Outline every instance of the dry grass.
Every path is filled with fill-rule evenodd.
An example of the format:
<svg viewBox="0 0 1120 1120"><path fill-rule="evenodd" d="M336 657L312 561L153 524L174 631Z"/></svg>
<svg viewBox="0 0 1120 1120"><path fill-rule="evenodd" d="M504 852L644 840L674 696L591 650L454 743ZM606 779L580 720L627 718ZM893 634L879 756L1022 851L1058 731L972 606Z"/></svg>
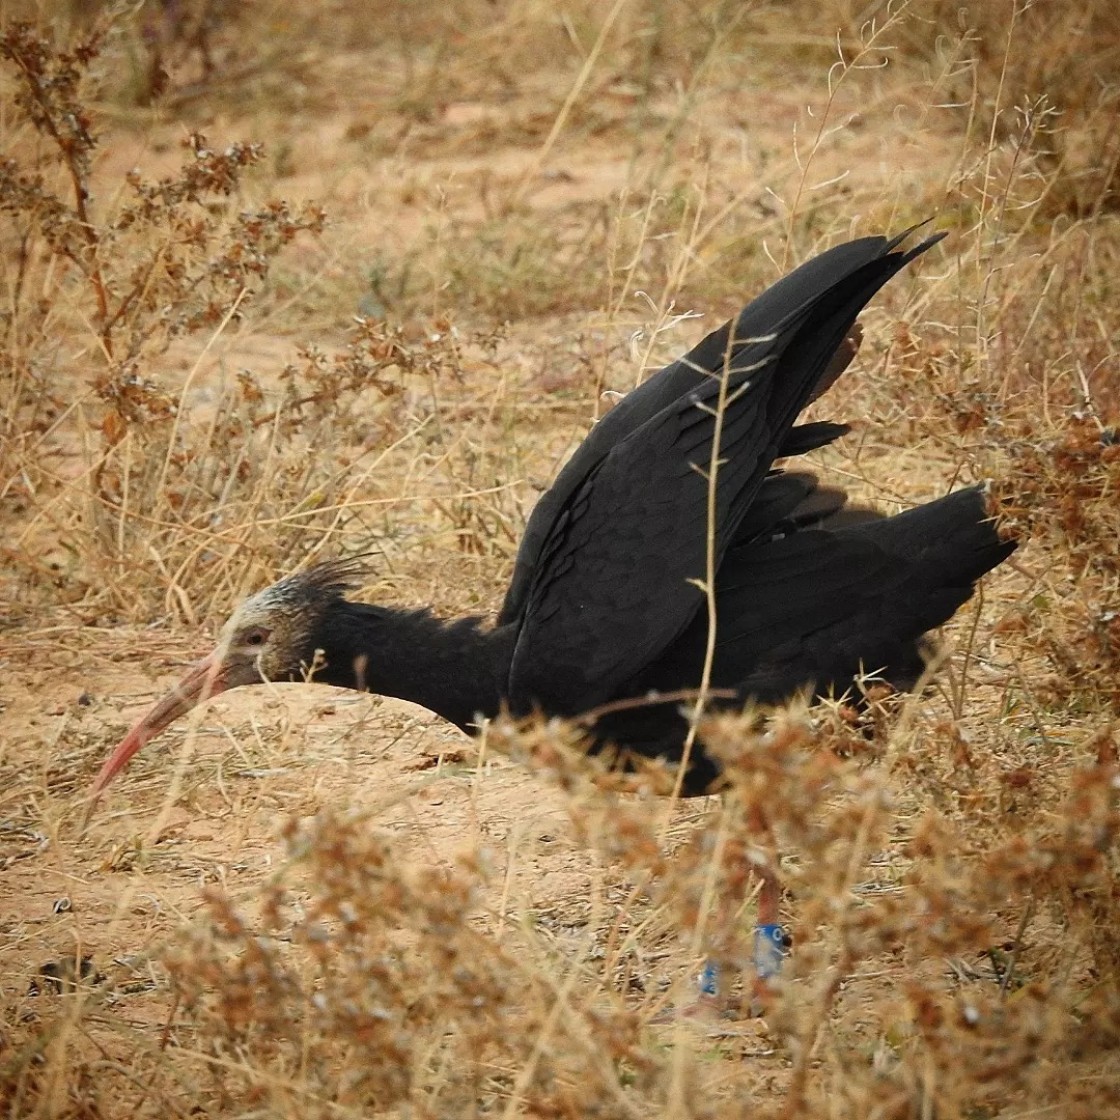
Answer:
<svg viewBox="0 0 1120 1120"><path fill-rule="evenodd" d="M822 4L504 3L278 5L197 1L172 6L7 4L0 46L0 334L0 507L3 511L0 784L0 1099L8 1116L523 1116L1093 1118L1115 1114L1120 1085L1120 767L1120 409L1116 179L1120 38L1110 0L1080 5ZM817 463L863 499L899 506L985 476L1026 543L949 630L947 662L924 695L787 715L765 730L752 715L718 720L706 733L731 760L735 788L720 804L677 805L623 791L574 756L562 728L496 726L476 745L408 706L301 687L232 696L148 750L84 835L82 791L137 702L246 591L322 552L377 552L376 599L485 613L500 599L528 508L613 390L626 388L708 325L801 258L849 234L896 228L931 215L952 235L867 312L861 361L818 408L861 426ZM780 860L796 947L777 1004L763 1023L656 1025L708 949L746 963L757 875Z"/></svg>

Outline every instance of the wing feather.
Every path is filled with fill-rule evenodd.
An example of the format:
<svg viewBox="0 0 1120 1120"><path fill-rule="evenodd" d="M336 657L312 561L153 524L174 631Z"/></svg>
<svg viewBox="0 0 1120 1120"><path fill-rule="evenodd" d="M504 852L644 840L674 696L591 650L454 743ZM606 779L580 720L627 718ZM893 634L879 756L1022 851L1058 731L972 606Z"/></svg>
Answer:
<svg viewBox="0 0 1120 1120"><path fill-rule="evenodd" d="M703 601L697 585L707 568L709 504L708 472L718 431L720 443L714 510L716 567L736 535L799 413L831 367L861 308L887 279L937 239L929 239L904 254L887 252L897 243L871 239L876 251L819 258L802 267L812 282L790 288L786 278L781 301L766 293L750 307L786 309L783 319L765 324L759 315L739 317L768 331L745 338L718 331L692 352L708 365L683 377L675 367L612 429L596 428L587 442L595 444L590 456L581 448L571 461L583 463L582 478L565 468L546 505L547 524L538 525L510 596L522 619L510 671L509 696L515 710L539 707L561 713L581 712L612 697L687 629ZM716 419L725 375L727 403L719 425ZM785 307L795 290L802 296L798 306ZM692 387L671 396L685 382ZM661 405L647 416L649 403Z"/></svg>

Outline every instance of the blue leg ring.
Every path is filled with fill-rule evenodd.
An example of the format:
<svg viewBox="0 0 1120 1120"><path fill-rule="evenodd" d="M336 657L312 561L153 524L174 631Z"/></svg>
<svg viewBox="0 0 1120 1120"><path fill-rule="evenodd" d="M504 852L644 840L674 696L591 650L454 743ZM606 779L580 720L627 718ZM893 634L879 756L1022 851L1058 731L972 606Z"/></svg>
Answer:
<svg viewBox="0 0 1120 1120"><path fill-rule="evenodd" d="M709 960L704 963L698 978L698 985L701 994L705 995L714 996L718 994L718 967L713 961Z"/></svg>
<svg viewBox="0 0 1120 1120"><path fill-rule="evenodd" d="M756 974L760 980L766 980L778 975L781 971L783 961L789 954L790 939L782 926L776 923L756 925L754 933L754 963Z"/></svg>

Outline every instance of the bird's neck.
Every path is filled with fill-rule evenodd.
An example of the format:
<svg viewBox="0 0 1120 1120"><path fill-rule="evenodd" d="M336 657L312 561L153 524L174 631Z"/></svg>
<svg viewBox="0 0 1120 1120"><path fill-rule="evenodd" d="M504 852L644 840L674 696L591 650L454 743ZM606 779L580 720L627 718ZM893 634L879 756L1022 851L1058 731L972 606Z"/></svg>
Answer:
<svg viewBox="0 0 1120 1120"><path fill-rule="evenodd" d="M505 690L515 637L511 628L483 629L478 619L467 618L449 622L438 619L426 611L409 611L338 600L329 611L317 636L317 644L322 650L325 664L313 674L316 681L408 700L425 707L467 731L472 731L478 716L490 717L498 713Z"/></svg>

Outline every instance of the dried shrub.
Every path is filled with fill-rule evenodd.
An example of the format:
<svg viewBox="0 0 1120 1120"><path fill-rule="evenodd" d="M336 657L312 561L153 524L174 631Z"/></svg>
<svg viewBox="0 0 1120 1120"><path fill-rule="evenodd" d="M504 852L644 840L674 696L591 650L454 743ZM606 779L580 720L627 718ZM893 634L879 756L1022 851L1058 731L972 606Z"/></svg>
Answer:
<svg viewBox="0 0 1120 1120"><path fill-rule="evenodd" d="M583 1005L533 962L495 942L474 924L488 870L475 854L465 854L447 866L424 867L400 863L388 838L359 817L325 813L303 826L285 830L293 864L256 899L260 916L250 917L219 890L208 892L206 919L166 957L173 985L198 1036L207 1042L224 1107L240 1107L251 1101L275 1111L298 1105L302 1115L336 1115L338 1107L383 1110L407 1105L426 1115L463 1113L509 1100L536 1114L571 1116L614 1112L624 1079L649 1065L641 1050L638 1019L619 1007Z"/></svg>
<svg viewBox="0 0 1120 1120"><path fill-rule="evenodd" d="M247 903L214 888L206 893L207 912L164 956L185 1015L178 1039L211 1068L222 1111L255 1103L275 1111L408 1108L432 1116L514 1102L532 1115L662 1114L685 1076L691 1115L731 1118L749 1104L761 1115L983 1115L1020 1100L1087 1119L1117 1088L1112 1056L1120 1042L1120 890L1120 777L1115 736L1104 732L1072 752L1066 785L1041 766L973 750L960 724L920 718L912 704L883 700L863 734L878 743L880 762L850 756L851 720L842 709L708 720L704 735L729 766L730 790L702 828L671 838L650 802L604 791L618 780L582 758L561 723L493 727L491 745L514 752L567 787L576 831L630 882L596 934L603 948L590 959L563 960L527 927L499 942L484 929L488 860L473 848L435 867L402 859L368 817L327 814L285 830L291 863ZM750 1070L706 1083L689 1051L692 1028L650 1027L666 986L685 999L681 963L710 951L750 979L752 889L780 860L795 947L769 1015L771 1043L781 1046L781 1103L760 1099ZM1073 1062L1087 1073L1072 1100L1050 1071ZM669 971L650 963L660 947L674 962ZM821 1056L844 1077L821 1076ZM668 1044L650 1046L651 1028Z"/></svg>
<svg viewBox="0 0 1120 1120"><path fill-rule="evenodd" d="M1022 149L1023 131L1035 132L1039 139L1028 159L1037 166L1035 199L1046 214L1085 216L1117 207L1120 166L1120 27L1110 0L1090 0L1072 11L1064 5L1015 0L1005 3L957 3L946 0L898 5L884 0L869 6L840 0L830 5L824 18L834 24L840 49L850 51L867 36L869 26L896 20L889 50L927 58L932 66L949 66L955 75L948 91L979 143L988 149L981 158L989 164Z"/></svg>

